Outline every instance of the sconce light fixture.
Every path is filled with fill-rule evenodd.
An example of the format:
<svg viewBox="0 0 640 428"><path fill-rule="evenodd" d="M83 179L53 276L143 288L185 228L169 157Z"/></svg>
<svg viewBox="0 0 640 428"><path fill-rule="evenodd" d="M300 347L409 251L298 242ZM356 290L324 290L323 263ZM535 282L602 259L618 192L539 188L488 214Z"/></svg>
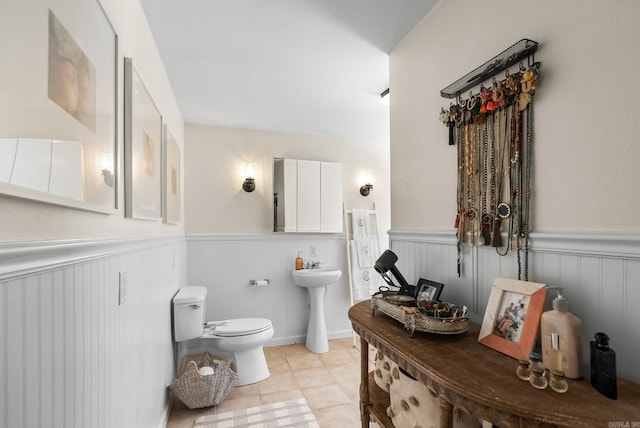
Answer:
<svg viewBox="0 0 640 428"><path fill-rule="evenodd" d="M369 183L366 184L360 187L360 194L365 197L368 196L373 189L373 185Z"/></svg>
<svg viewBox="0 0 640 428"><path fill-rule="evenodd" d="M243 183L242 187L245 192L253 192L255 189L255 181L254 177L255 173L255 169L253 165L248 164L245 169L245 175L246 177Z"/></svg>
<svg viewBox="0 0 640 428"><path fill-rule="evenodd" d="M391 105L390 104L390 93L389 88L386 88L380 95L380 97L379 102L384 105L387 106Z"/></svg>
<svg viewBox="0 0 640 428"><path fill-rule="evenodd" d="M103 179L105 184L110 187L114 187L114 174L109 170L105 168L106 169L102 169L102 173Z"/></svg>
<svg viewBox="0 0 640 428"><path fill-rule="evenodd" d="M101 168L101 174L103 178L105 184L110 187L114 187L115 182L115 178L113 173L111 170L112 166L110 163L110 158L106 155L102 155L99 160Z"/></svg>

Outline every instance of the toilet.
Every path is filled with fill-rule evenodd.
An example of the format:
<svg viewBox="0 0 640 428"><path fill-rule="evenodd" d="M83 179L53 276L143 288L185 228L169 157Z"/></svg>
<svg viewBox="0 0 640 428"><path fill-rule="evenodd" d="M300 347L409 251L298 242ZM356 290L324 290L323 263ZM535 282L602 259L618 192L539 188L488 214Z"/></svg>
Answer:
<svg viewBox="0 0 640 428"><path fill-rule="evenodd" d="M205 322L205 303L207 292L206 287L191 286L181 288L173 299L174 323L174 334L176 342L183 342L195 339L213 340L212 347L231 354L233 370L238 374L237 387L262 381L270 376L263 350L263 345L275 335L271 320L262 318L242 318Z"/></svg>

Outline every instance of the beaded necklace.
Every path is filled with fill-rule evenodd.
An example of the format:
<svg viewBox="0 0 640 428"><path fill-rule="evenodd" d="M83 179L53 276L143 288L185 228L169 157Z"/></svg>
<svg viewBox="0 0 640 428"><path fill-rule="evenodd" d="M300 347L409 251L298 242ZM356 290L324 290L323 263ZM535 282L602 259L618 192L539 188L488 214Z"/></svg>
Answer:
<svg viewBox="0 0 640 428"><path fill-rule="evenodd" d="M482 130L482 150L481 154L482 160L482 165L481 183L479 191L480 200L481 224L480 226L484 245L490 245L489 226L489 222L487 206L487 199L489 192L488 186L489 178L489 125L488 127L489 118L487 118L483 123Z"/></svg>
<svg viewBox="0 0 640 428"><path fill-rule="evenodd" d="M532 161L532 144L533 138L532 134L533 130L533 96L527 105L527 121L525 156L525 206L524 213L523 228L521 232L521 236L524 241L524 281L528 280L528 243L530 206L531 190L531 173L532 169L531 165Z"/></svg>

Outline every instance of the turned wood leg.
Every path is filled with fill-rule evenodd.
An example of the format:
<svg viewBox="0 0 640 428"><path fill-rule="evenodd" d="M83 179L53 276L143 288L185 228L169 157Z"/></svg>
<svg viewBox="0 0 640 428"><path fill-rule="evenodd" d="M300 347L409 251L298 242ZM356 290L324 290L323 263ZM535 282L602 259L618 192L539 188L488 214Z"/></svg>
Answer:
<svg viewBox="0 0 640 428"><path fill-rule="evenodd" d="M448 402L440 395L439 401L440 415L440 428L453 428L453 405Z"/></svg>
<svg viewBox="0 0 640 428"><path fill-rule="evenodd" d="M368 372L368 362L369 344L362 337L360 340L360 370L361 368L360 398L361 428L369 428L369 408L371 404L369 397Z"/></svg>

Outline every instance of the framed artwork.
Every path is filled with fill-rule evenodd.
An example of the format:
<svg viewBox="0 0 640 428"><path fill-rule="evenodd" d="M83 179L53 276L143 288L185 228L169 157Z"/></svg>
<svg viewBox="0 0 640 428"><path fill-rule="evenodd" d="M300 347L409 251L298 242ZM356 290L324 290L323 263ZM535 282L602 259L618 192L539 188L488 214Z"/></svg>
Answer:
<svg viewBox="0 0 640 428"><path fill-rule="evenodd" d="M98 0L76 2L70 1L33 0L28 2L18 2L0 15L0 24L11 36L4 39L0 47L3 75L0 81L0 113L2 120L0 127L0 193L14 197L23 198L92 211L113 214L117 212L117 83L118 40L115 31Z"/></svg>
<svg viewBox="0 0 640 428"><path fill-rule="evenodd" d="M163 177L163 219L165 223L176 224L180 221L180 150L173 136L165 123L163 126L163 137L164 142L163 147L164 172Z"/></svg>
<svg viewBox="0 0 640 428"><path fill-rule="evenodd" d="M527 359L535 343L546 296L546 288L545 284L502 278L497 278L494 283L487 306L478 339L479 342L514 358L519 359Z"/></svg>
<svg viewBox="0 0 640 428"><path fill-rule="evenodd" d="M148 90L134 66L131 58L124 58L124 85L125 100L124 111L124 133L125 137L124 146L125 184L125 217L149 220L162 220L162 171L161 167L162 145L162 117Z"/></svg>
<svg viewBox="0 0 640 428"><path fill-rule="evenodd" d="M424 300L428 301L435 300L439 300L440 295L444 286L444 284L422 278L420 278L416 286L417 291L416 296L416 300Z"/></svg>

